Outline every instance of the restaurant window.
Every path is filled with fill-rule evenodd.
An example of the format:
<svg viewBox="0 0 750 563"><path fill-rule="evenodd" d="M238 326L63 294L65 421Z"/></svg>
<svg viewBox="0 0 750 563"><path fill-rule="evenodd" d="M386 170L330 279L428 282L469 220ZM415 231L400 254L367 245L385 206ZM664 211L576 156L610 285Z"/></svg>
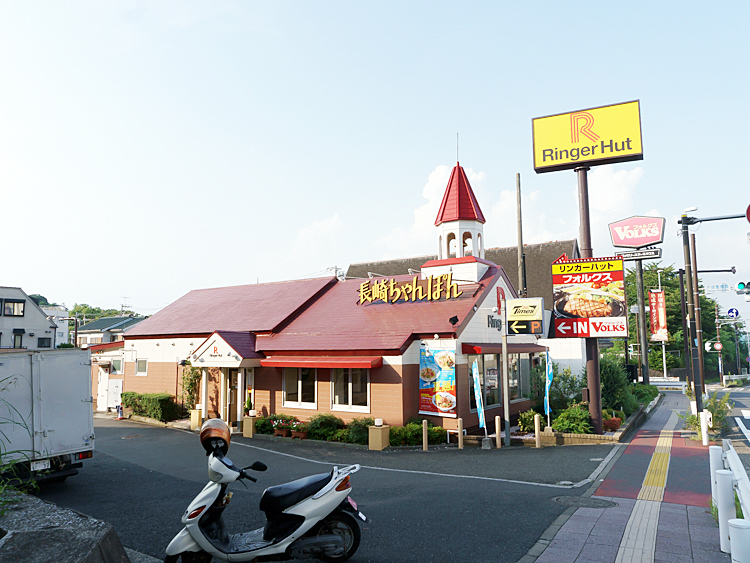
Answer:
<svg viewBox="0 0 750 563"><path fill-rule="evenodd" d="M508 363L509 381L510 390L509 395L511 401L521 399L528 396L530 392L530 360L528 354L510 354Z"/></svg>
<svg viewBox="0 0 750 563"><path fill-rule="evenodd" d="M146 376L147 375L147 371L148 361L145 359L140 359L136 360L136 375Z"/></svg>
<svg viewBox="0 0 750 563"><path fill-rule="evenodd" d="M25 304L25 300L5 299L4 308L3 308L5 316L15 316L20 317L24 316Z"/></svg>
<svg viewBox="0 0 750 563"><path fill-rule="evenodd" d="M297 408L316 408L316 370L313 368L288 368L284 368L283 381L283 406Z"/></svg>
<svg viewBox="0 0 750 563"><path fill-rule="evenodd" d="M369 412L369 370L358 368L336 368L331 370L332 386L332 410L349 410L359 412Z"/></svg>
<svg viewBox="0 0 750 563"><path fill-rule="evenodd" d="M39 339L38 337L38 342L37 346L40 348L51 348L51 337L40 337Z"/></svg>
<svg viewBox="0 0 750 563"><path fill-rule="evenodd" d="M471 410L476 411L477 408L474 391L474 382L472 370L473 363L476 359L478 369L480 386L482 387L482 396L485 403L485 408L500 406L501 402L501 394L500 390L501 374L498 369L498 364L497 355L493 354L486 354L482 355L468 355L469 362L468 366L470 405Z"/></svg>

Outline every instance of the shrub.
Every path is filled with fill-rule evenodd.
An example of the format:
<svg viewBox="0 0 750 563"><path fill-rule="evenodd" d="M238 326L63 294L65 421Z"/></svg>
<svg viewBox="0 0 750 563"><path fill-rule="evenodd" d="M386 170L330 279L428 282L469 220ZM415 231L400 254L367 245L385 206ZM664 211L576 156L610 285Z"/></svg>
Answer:
<svg viewBox="0 0 750 563"><path fill-rule="evenodd" d="M363 417L361 418L356 418L348 425L349 439L350 442L364 445L368 444L369 438L369 427L374 425L374 417Z"/></svg>
<svg viewBox="0 0 750 563"><path fill-rule="evenodd" d="M574 404L561 412L553 422L552 427L556 432L585 434L593 432L590 423L590 416L587 408L579 404Z"/></svg>
<svg viewBox="0 0 750 563"><path fill-rule="evenodd" d="M182 399L185 409L190 410L194 409L200 385L200 381L202 376L202 372L200 368L192 366L189 361L183 369L182 378L182 386L183 390Z"/></svg>
<svg viewBox="0 0 750 563"><path fill-rule="evenodd" d="M308 424L308 436L310 439L325 440L331 440L338 430L343 429L345 425L342 419L332 414L319 414L313 417L312 417Z"/></svg>
<svg viewBox="0 0 750 563"><path fill-rule="evenodd" d="M652 385L646 385L642 383L633 383L630 387L630 391L640 403L648 404L655 398L658 396L659 392L658 388Z"/></svg>
<svg viewBox="0 0 750 563"><path fill-rule="evenodd" d="M151 418L164 422L175 420L180 417L180 408L174 401L174 397L165 393L140 394L132 392L124 392L121 399L123 407L132 408L134 414Z"/></svg>
<svg viewBox="0 0 750 563"><path fill-rule="evenodd" d="M553 362L553 379L549 393L551 410L558 411L564 410L571 401L577 402L581 400L581 389L586 386L585 379L585 374L574 375L569 367L564 368L561 373L557 364Z"/></svg>
<svg viewBox="0 0 750 563"><path fill-rule="evenodd" d="M256 421L256 432L260 434L274 434L274 429L280 420L287 423L286 428L290 428L292 422L297 421L295 416L283 414L272 414L266 417L258 417Z"/></svg>
<svg viewBox="0 0 750 563"><path fill-rule="evenodd" d="M521 413L520 412L518 421L519 423L519 428L521 432L534 432L534 417L537 413L532 409L529 410ZM539 417L541 418L541 428L543 431L546 426L546 422L543 417Z"/></svg>
<svg viewBox="0 0 750 563"><path fill-rule="evenodd" d="M334 434L329 439L330 441L339 442L350 442L350 430L346 428L336 430Z"/></svg>
<svg viewBox="0 0 750 563"><path fill-rule="evenodd" d="M628 388L629 383L625 369L619 362L609 357L605 356L600 361L601 395L602 406L608 408L615 408L623 404L624 400L624 396Z"/></svg>
<svg viewBox="0 0 750 563"><path fill-rule="evenodd" d="M622 423L621 419L617 417L613 417L603 421L603 427L604 431L608 431L615 432L619 429Z"/></svg>
<svg viewBox="0 0 750 563"><path fill-rule="evenodd" d="M628 387L624 395L623 403L621 406L624 413L629 416L640 408L640 404L636 397L632 393Z"/></svg>
<svg viewBox="0 0 750 563"><path fill-rule="evenodd" d="M406 426L400 427L392 427L390 430L390 444L394 446L417 445L422 445L422 422L409 422ZM443 427L431 426L428 420L428 444L435 444L445 443L447 432Z"/></svg>

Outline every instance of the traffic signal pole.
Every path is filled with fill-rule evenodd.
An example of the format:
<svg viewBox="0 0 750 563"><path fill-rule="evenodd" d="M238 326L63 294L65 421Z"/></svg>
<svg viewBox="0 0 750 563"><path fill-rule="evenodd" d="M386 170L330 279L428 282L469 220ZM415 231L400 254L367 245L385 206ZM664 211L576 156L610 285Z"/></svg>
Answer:
<svg viewBox="0 0 750 563"><path fill-rule="evenodd" d="M699 379L699 360L696 349L697 343L695 319L695 313L693 305L693 281L688 227L691 223L690 218L683 214L681 218L684 257L685 263L686 292L685 295L688 320L690 345L692 381L696 402L696 409L699 414L703 409L702 400L702 392Z"/></svg>

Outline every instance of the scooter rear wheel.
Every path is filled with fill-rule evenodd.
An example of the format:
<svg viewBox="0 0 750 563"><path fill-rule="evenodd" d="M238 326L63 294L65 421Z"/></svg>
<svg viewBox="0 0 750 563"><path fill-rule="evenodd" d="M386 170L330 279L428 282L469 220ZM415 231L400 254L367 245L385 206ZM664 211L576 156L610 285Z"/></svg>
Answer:
<svg viewBox="0 0 750 563"><path fill-rule="evenodd" d="M361 533L358 523L349 515L340 511L331 514L321 521L317 530L317 535L321 535L332 534L340 536L343 540L345 545L345 554L337 557L320 556L320 559L329 563L337 563L345 561L351 557L357 550L360 543Z"/></svg>
<svg viewBox="0 0 750 563"><path fill-rule="evenodd" d="M198 552L184 552L180 554L171 556L169 555L165 557L164 563L210 563L213 557L208 553L204 551L200 551Z"/></svg>

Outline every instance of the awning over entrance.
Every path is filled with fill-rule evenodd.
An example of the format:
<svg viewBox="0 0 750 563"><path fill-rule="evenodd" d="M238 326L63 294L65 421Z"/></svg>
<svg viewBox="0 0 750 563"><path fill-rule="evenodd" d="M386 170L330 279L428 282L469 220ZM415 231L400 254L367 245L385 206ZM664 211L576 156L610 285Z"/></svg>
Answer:
<svg viewBox="0 0 750 563"><path fill-rule="evenodd" d="M325 368L361 368L370 369L381 367L383 362L382 356L331 356L327 357L315 356L278 356L259 360L262 367L302 367Z"/></svg>
<svg viewBox="0 0 750 563"><path fill-rule="evenodd" d="M489 344L478 344L462 343L462 352L465 354L503 354L503 349L502 344L493 343ZM508 343L508 351L510 354L529 353L542 353L546 351L546 347L530 343Z"/></svg>

